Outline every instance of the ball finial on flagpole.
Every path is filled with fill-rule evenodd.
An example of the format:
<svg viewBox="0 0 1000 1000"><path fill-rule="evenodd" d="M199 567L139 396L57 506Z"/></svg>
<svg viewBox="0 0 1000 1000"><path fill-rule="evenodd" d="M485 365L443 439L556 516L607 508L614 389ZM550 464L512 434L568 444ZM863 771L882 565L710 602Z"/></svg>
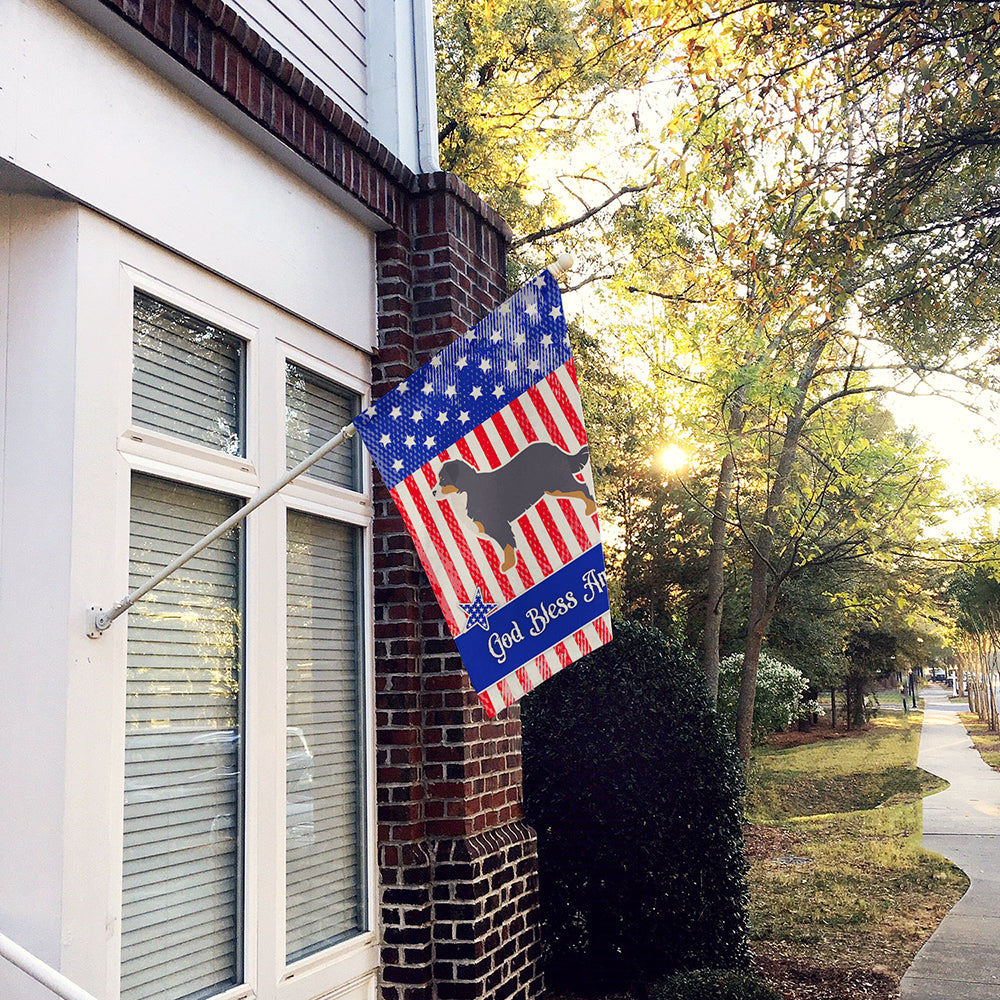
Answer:
<svg viewBox="0 0 1000 1000"><path fill-rule="evenodd" d="M569 253L563 253L558 257L556 261L549 265L547 269L557 279L572 269L575 263L575 259L573 255Z"/></svg>

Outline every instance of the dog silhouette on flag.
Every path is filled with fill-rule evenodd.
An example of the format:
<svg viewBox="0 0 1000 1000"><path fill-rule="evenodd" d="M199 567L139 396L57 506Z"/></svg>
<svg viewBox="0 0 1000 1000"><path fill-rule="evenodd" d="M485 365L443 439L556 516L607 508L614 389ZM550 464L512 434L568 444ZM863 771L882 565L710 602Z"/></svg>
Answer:
<svg viewBox="0 0 1000 1000"><path fill-rule="evenodd" d="M527 446L504 465L492 470L480 472L462 459L445 461L437 474L440 496L462 492L466 497L466 512L481 533L494 541L503 551L502 573L514 568L516 558L516 544L512 528L514 522L546 496L585 500L585 512L588 516L596 510L596 504L586 484L576 478L589 461L589 449L586 445L574 454L568 454L554 444L537 442Z"/></svg>

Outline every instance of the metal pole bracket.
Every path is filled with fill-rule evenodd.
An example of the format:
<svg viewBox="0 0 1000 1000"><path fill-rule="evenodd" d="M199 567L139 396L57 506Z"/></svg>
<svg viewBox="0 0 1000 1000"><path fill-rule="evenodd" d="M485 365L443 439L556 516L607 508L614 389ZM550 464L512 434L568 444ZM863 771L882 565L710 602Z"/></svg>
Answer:
<svg viewBox="0 0 1000 1000"><path fill-rule="evenodd" d="M92 625L86 633L88 638L96 639L100 637L110 624L104 608L96 606L90 606L88 609L88 619Z"/></svg>

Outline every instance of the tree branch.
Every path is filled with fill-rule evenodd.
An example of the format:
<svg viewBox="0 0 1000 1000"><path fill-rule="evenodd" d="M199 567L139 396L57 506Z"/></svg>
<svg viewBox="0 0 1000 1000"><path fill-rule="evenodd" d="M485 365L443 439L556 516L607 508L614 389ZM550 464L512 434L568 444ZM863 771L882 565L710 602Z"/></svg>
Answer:
<svg viewBox="0 0 1000 1000"><path fill-rule="evenodd" d="M555 226L541 229L514 240L510 246L512 250L524 245L562 233L579 225L598 214L609 206L627 195L645 192L656 183L654 179L643 185L627 186L614 193L600 204L589 209L577 217Z"/></svg>

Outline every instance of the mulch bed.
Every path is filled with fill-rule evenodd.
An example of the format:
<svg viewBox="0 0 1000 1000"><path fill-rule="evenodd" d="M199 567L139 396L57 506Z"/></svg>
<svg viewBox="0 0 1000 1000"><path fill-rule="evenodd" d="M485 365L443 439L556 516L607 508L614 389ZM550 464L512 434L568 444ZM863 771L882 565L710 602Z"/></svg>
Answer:
<svg viewBox="0 0 1000 1000"><path fill-rule="evenodd" d="M748 862L768 859L793 854L795 845L801 842L801 838L791 831L777 827L752 824L746 824L743 829L745 850Z"/></svg>
<svg viewBox="0 0 1000 1000"><path fill-rule="evenodd" d="M777 954L768 954L763 943L757 942L754 947L758 953L754 961L754 969L763 980L789 1000L896 1000L898 996L898 980L888 970L877 966L872 968L856 967L824 967Z"/></svg>
<svg viewBox="0 0 1000 1000"><path fill-rule="evenodd" d="M836 729L831 728L829 716L823 716L806 731L794 729L768 736L766 741L768 745L781 749L834 739L855 738L862 736L873 728L870 724L863 727L855 727L849 730L840 720Z"/></svg>

